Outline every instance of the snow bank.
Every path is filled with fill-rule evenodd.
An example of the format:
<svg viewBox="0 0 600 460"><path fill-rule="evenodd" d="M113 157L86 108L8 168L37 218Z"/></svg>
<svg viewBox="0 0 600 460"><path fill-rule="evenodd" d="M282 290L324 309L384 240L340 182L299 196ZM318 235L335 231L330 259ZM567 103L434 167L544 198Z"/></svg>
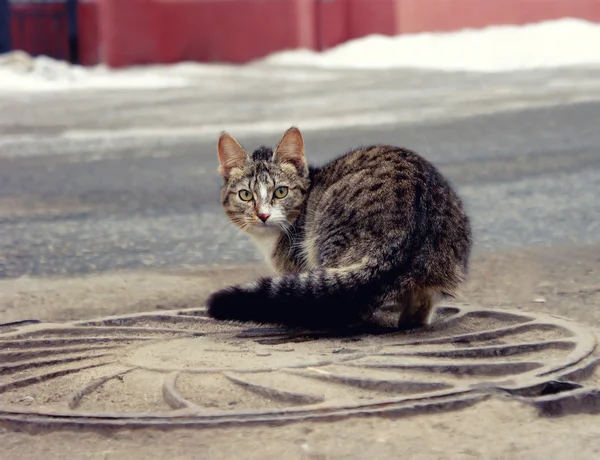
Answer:
<svg viewBox="0 0 600 460"><path fill-rule="evenodd" d="M427 33L390 37L374 35L348 42L320 53L304 50L280 52L267 57L265 63L290 66L309 66L325 68L355 68L368 69L413 68L453 71L504 72L527 69L600 64L600 24L568 18L523 26L498 26L475 30L466 30L450 33Z"/></svg>
<svg viewBox="0 0 600 460"><path fill-rule="evenodd" d="M309 70L281 68L275 68L271 66L244 66L224 64L185 62L169 65L148 65L115 70L102 65L93 67L84 67L57 60L44 56L32 57L21 50L0 55L0 91L9 92L28 91L32 92L55 91L78 89L100 89L133 90L173 88L201 84L208 78L218 82L227 77L242 77L258 79L275 78L290 81L314 81L329 80L333 77Z"/></svg>
<svg viewBox="0 0 600 460"><path fill-rule="evenodd" d="M585 65L600 65L600 25L572 18L523 26L502 26L448 33L434 33L388 37L375 35L352 41L321 53L303 50L276 53L252 65L242 66L190 63L138 67L120 70L112 70L102 66L88 68L74 65L42 56L33 58L26 53L19 51L0 55L0 91L10 92L23 91L55 91L77 89L156 89L188 86L202 82L202 77L229 76L256 78L275 78L291 80L314 80L335 78L314 71L309 68L359 68L363 69L416 68L439 70L502 72L525 69ZM309 69L289 69L303 65Z"/></svg>
<svg viewBox="0 0 600 460"><path fill-rule="evenodd" d="M55 91L77 89L157 89L189 86L194 81L204 75L224 73L224 66L192 63L181 63L173 65L158 65L134 67L121 70L110 69L105 66L85 67L75 65L43 56L32 57L21 50L0 55L0 91Z"/></svg>

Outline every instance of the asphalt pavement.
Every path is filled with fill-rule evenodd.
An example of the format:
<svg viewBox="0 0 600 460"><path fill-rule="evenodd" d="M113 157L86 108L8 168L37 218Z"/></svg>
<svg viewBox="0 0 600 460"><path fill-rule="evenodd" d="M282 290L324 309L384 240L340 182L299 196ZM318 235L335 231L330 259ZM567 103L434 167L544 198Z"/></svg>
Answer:
<svg viewBox="0 0 600 460"><path fill-rule="evenodd" d="M320 130L315 109L319 84L313 83L305 99L315 103L305 108L299 91L266 101L248 99L253 88L246 89L243 118L233 108L230 124L223 104L236 96L222 91L220 106L214 95L204 105L190 106L188 100L201 96L171 90L162 102L143 100L144 93L127 94L112 92L108 98L88 93L66 94L61 108L62 95L0 95L0 278L87 274L123 269L177 269L260 260L249 240L226 221L218 204L219 179L215 146L220 129L227 129L249 149L276 143L281 133L261 125L253 133L251 124L267 118L283 123L297 115L300 130L304 119L310 125L304 136L309 160L318 165L355 146L386 142L414 149L432 161L454 182L472 217L477 250L496 250L526 246L579 245L600 243L600 98L595 85L584 86L600 73L570 72L553 76L561 90L527 99L522 94L533 95L536 79L531 74L515 75L511 83L507 78L434 74L418 79L414 73L403 73L413 93L421 86L428 97L408 102L406 92L380 110L365 108L369 100L385 100L385 86L372 96L373 74L336 92L336 104L353 94L358 100L343 111L363 118L349 120L325 107L330 125ZM483 93L485 77L499 88L512 88L491 102L460 103L453 112L448 93L455 99L474 90ZM280 107L284 114L287 97L295 113L284 118L266 109ZM202 108L204 119L185 123L181 117ZM425 116L436 104L445 108L439 116ZM399 86L393 74L386 76L390 89ZM443 89L444 97L436 97L434 89ZM377 119L383 113L397 117ZM171 130L163 136L161 125ZM193 136L195 125L202 135ZM572 86L563 82L574 77Z"/></svg>

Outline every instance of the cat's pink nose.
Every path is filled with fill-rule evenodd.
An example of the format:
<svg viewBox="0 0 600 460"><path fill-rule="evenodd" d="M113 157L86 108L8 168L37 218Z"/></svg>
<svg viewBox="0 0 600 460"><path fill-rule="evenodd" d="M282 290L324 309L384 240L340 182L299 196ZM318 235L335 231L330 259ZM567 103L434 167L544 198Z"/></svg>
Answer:
<svg viewBox="0 0 600 460"><path fill-rule="evenodd" d="M258 216L260 220L264 223L265 223L270 216L272 214L268 213L259 213Z"/></svg>

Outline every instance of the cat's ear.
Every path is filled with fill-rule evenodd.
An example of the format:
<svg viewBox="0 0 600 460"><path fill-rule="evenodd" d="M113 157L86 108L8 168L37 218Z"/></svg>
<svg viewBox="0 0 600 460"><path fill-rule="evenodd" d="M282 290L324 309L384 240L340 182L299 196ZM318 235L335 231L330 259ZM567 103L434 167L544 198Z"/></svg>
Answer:
<svg viewBox="0 0 600 460"><path fill-rule="evenodd" d="M219 138L217 148L219 161L220 163L219 172L223 177L228 178L232 169L238 168L242 168L248 159L249 157L247 153L241 145L232 136L225 132L222 132Z"/></svg>
<svg viewBox="0 0 600 460"><path fill-rule="evenodd" d="M304 144L302 136L297 127L292 127L285 132L285 133L275 150L273 158L276 163L287 163L293 165L300 175L306 175L308 171L308 167L304 152Z"/></svg>

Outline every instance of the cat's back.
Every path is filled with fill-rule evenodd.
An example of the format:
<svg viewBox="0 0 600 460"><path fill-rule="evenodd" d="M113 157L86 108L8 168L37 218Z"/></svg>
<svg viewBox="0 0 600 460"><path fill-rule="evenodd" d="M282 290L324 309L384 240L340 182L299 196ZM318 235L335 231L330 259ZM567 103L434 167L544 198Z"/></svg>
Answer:
<svg viewBox="0 0 600 460"><path fill-rule="evenodd" d="M425 159L413 151L400 147L388 145L371 145L354 149L330 161L321 167L314 169L313 178L314 185L329 186L343 180L364 178L383 179L393 178L402 181L420 172L424 173L432 167Z"/></svg>
<svg viewBox="0 0 600 460"><path fill-rule="evenodd" d="M416 153L404 148L388 145L371 145L352 150L311 171L312 192L311 196L314 206L325 194L327 199L357 205L356 200L363 196L371 205L375 196L385 199L394 197L394 203L399 198L407 198L407 193L412 194L410 189L418 187L420 183L427 183L430 175L439 175L433 166L422 157Z"/></svg>
<svg viewBox="0 0 600 460"><path fill-rule="evenodd" d="M370 243L377 244L386 240L401 238L405 226L413 220L411 216L414 182L424 181L424 178L417 178L419 171L424 171L425 167L420 157L409 151L398 147L383 145L373 145L355 149L329 162L323 166L311 169L311 189L306 205L298 223L302 229L305 258L311 266L322 262L324 253L343 253L347 247L354 247L353 252L362 253Z"/></svg>
<svg viewBox="0 0 600 460"><path fill-rule="evenodd" d="M423 254L433 248L438 248L442 258L457 248L457 254L451 259L459 259L461 265L466 263L471 242L471 234L469 222L460 199L448 182L432 164L415 152L404 148L386 145L373 145L353 150L311 171L311 191L302 221L305 238L306 254L313 255L307 259L316 262L321 259L316 254L336 254L348 250L354 254L352 260L376 250L383 245L393 245L398 241L404 241L408 234L411 242L419 246L418 253ZM427 256L422 262L427 266L434 257Z"/></svg>

